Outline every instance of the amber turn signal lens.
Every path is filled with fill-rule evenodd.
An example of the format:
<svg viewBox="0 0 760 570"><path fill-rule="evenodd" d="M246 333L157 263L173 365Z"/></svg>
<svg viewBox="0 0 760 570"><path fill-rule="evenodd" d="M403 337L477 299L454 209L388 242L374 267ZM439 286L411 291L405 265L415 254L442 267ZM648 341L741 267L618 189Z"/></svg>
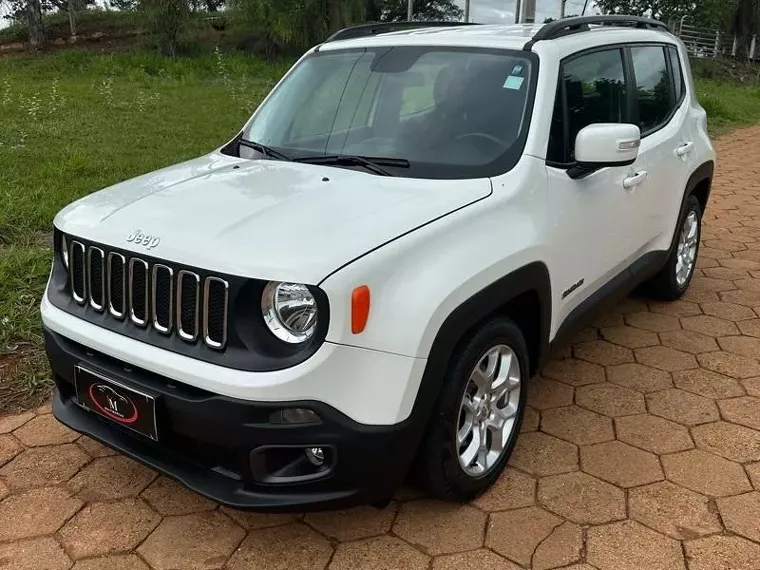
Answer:
<svg viewBox="0 0 760 570"><path fill-rule="evenodd" d="M352 300L351 329L353 334L358 334L364 331L368 319L370 307L370 289L365 285L354 288L352 295Z"/></svg>

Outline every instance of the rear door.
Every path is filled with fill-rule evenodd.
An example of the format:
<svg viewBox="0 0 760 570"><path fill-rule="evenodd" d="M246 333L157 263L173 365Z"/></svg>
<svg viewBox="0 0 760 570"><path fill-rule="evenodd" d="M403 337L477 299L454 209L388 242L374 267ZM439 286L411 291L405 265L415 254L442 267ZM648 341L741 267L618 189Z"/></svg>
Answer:
<svg viewBox="0 0 760 570"><path fill-rule="evenodd" d="M634 193L635 210L643 231L647 250L663 249L672 237L689 174L696 168L692 136L689 125L682 66L676 47L659 44L637 44L629 46L630 61L635 88L635 120L642 132L641 154L647 165L648 178Z"/></svg>

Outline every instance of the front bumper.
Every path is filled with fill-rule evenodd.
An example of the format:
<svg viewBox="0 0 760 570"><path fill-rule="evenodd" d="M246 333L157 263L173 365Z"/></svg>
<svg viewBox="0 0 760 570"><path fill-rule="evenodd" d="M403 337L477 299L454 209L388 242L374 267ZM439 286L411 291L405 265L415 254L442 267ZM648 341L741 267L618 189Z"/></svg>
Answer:
<svg viewBox="0 0 760 570"><path fill-rule="evenodd" d="M52 411L62 423L178 480L190 488L218 502L235 508L276 512L329 509L376 502L389 498L404 481L421 436L419 426L411 419L396 425L374 426L359 424L328 405L313 401L291 402L250 402L208 392L132 366L83 346L45 328L45 342L56 385ZM156 408L159 442L155 442L125 429L79 406L75 401L74 370L77 364L83 364L125 385L156 394ZM331 450L331 468L318 477L307 481L266 483L260 468L262 454L273 447L279 449L318 447ZM270 414L286 407L309 408L319 415L322 423L301 425L270 423Z"/></svg>

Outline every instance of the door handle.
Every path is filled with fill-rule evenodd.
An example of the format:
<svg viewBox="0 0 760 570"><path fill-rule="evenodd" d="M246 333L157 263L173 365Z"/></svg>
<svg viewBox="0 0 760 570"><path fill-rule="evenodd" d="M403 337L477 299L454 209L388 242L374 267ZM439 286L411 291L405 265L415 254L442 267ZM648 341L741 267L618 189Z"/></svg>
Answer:
<svg viewBox="0 0 760 570"><path fill-rule="evenodd" d="M676 149L676 153L678 157L683 157L690 153L692 151L694 144L693 142L687 142L681 146Z"/></svg>
<svg viewBox="0 0 760 570"><path fill-rule="evenodd" d="M639 185L645 181L648 177L648 171L639 171L632 176L625 179L623 183L624 188L629 189L633 188Z"/></svg>

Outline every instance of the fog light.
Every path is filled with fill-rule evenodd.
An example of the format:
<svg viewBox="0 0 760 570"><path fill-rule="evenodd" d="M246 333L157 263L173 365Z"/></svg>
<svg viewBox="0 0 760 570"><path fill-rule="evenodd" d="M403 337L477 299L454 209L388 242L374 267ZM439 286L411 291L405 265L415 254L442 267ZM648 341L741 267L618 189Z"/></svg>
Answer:
<svg viewBox="0 0 760 570"><path fill-rule="evenodd" d="M270 422L275 423L280 423L299 424L320 422L319 416L314 412L312 410L299 408L287 408L285 409L276 411L270 415Z"/></svg>
<svg viewBox="0 0 760 570"><path fill-rule="evenodd" d="M315 466L319 466L323 465L325 457L323 449L319 447L313 448L307 448L305 451L305 455L309 462Z"/></svg>

